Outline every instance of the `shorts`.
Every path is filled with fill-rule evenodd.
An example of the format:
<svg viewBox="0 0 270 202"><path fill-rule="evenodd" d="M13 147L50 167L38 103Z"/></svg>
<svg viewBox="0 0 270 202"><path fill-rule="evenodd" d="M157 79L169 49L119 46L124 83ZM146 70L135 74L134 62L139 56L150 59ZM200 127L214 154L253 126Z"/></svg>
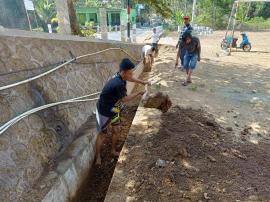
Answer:
<svg viewBox="0 0 270 202"><path fill-rule="evenodd" d="M198 54L196 53L189 53L187 51L184 57L184 68L187 70L192 69L190 70L194 70L196 67L198 60Z"/></svg>
<svg viewBox="0 0 270 202"><path fill-rule="evenodd" d="M185 48L181 48L180 61L181 59L181 65L184 66L184 57L186 53L187 52Z"/></svg>
<svg viewBox="0 0 270 202"><path fill-rule="evenodd" d="M119 124L121 121L120 115L116 114L116 116L110 117L104 116L99 113L97 109L96 110L96 128L98 133L106 133L107 131L108 126L111 124L113 126L119 125Z"/></svg>
<svg viewBox="0 0 270 202"><path fill-rule="evenodd" d="M111 117L107 117L100 114L96 108L96 128L98 133L106 133L107 131L107 129L108 127L111 122Z"/></svg>

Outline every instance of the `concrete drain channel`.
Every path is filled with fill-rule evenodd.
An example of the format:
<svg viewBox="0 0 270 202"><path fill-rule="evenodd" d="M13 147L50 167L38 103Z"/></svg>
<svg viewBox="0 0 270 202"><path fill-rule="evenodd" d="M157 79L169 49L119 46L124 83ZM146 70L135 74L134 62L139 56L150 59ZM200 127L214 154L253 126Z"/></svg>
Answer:
<svg viewBox="0 0 270 202"><path fill-rule="evenodd" d="M71 200L73 202L81 202L104 201L105 197L111 181L118 158L111 156L111 137L109 134L106 138L105 144L103 148L102 156L103 158L101 167L97 167L93 164L87 176L81 186L78 190L76 197ZM128 104L125 110L122 115L122 127L118 146L119 152L122 148L124 143L130 127L135 116L140 100L138 99Z"/></svg>
<svg viewBox="0 0 270 202"><path fill-rule="evenodd" d="M93 165L84 181L81 186L78 190L75 198L70 201L75 202L90 202L97 201L103 202L105 198L111 182L118 159L111 155L111 135L108 135L106 138L105 144L103 148L102 158L103 158L101 167L96 167L93 163ZM121 151L124 144L130 128L139 106L140 105L147 108L153 108L158 109L163 112L167 112L172 104L168 96L160 92L149 95L146 100L142 100L140 104L140 97L127 105L126 110L122 114L122 118L121 131L119 143L118 150Z"/></svg>

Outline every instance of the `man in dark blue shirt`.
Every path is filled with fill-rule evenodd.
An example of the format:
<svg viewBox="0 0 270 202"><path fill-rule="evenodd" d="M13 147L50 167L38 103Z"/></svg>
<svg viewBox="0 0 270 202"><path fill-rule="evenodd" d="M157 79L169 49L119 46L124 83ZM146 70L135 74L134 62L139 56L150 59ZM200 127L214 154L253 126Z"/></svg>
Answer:
<svg viewBox="0 0 270 202"><path fill-rule="evenodd" d="M181 47L180 48L180 44L183 40L183 35L190 34L191 34L193 29L191 25L190 24L190 17L188 16L184 16L183 18L184 22L184 26L180 33L179 39L177 44L176 47L178 49L177 56L176 66L178 66L178 62L179 56L181 61L181 65L183 68L184 64L184 56L186 52L185 48Z"/></svg>
<svg viewBox="0 0 270 202"><path fill-rule="evenodd" d="M148 82L133 78L133 70L135 66L130 60L126 58L127 59L123 59L120 65L120 71L116 74L107 82L102 91L99 99L97 103L96 118L97 126L97 130L98 134L96 144L96 165L101 165L101 153L102 145L104 141L107 132L107 128L111 123L112 127L112 154L118 157L119 153L116 150L116 144L118 140L119 126L118 126L120 118L119 114L121 110L117 104L120 103L127 102L135 98L140 95L144 95L144 92L134 93L130 95L127 95L127 89L126 87L127 81L139 83L145 85L150 83Z"/></svg>

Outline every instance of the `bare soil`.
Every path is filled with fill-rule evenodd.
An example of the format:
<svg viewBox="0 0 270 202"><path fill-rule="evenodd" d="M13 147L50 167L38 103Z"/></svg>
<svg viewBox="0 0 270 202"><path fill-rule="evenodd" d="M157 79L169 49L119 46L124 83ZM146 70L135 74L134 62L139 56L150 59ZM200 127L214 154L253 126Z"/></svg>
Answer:
<svg viewBox="0 0 270 202"><path fill-rule="evenodd" d="M270 162L266 160L270 158L270 153L265 151L269 150L270 143L263 143L258 146L251 143L239 144L233 141L231 132L224 132L216 122L212 116L199 109L197 110L175 106L168 112L162 115L161 127L158 133L151 136L142 136L141 142L129 142L127 146L132 150L126 157L125 170L137 175L126 176L131 180L135 178L136 184L127 195L133 196L133 201L270 201L270 194L269 190L270 184ZM144 156L135 151L144 147ZM156 163L159 159L165 162L163 166Z"/></svg>
<svg viewBox="0 0 270 202"><path fill-rule="evenodd" d="M201 37L202 47L202 60L194 72L193 83L185 87L181 86L181 81L185 80L185 73L174 68L176 52L175 48L169 45L175 45L177 41L177 36L172 35L172 40L161 39L161 43L168 44L161 49L150 76L161 84L161 91L169 95L174 107L162 116L160 131L152 136L143 135L141 140L127 143L132 152L127 153L124 170L136 170L136 176L130 174L127 178L136 182L128 195L134 196L133 201L266 201L270 201L270 149L270 68L269 64L270 52L270 45L269 32L259 33L248 33L252 43L252 52L248 53L238 52L233 52L232 56L223 56L220 52L220 42L223 36L223 32L217 32L209 37ZM110 138L108 138L103 155L104 161L101 169L92 168L84 186L75 201L103 201L105 197L117 160L110 156ZM124 141L135 113L136 107L126 111L122 135ZM157 165L157 161L161 159L162 165ZM141 148L145 148L142 156Z"/></svg>

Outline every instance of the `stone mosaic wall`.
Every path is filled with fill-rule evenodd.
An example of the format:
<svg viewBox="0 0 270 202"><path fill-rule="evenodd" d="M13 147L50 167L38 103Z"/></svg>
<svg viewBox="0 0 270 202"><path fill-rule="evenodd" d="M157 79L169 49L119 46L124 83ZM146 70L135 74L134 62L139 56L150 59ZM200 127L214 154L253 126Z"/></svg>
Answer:
<svg viewBox="0 0 270 202"><path fill-rule="evenodd" d="M21 194L32 187L49 166L53 164L54 159L56 159L75 138L81 126L86 122L88 117L92 115L95 108L95 102L88 102L86 103L68 104L48 109L25 118L7 130L0 138L0 201L17 201ZM109 77L118 70L118 65L121 59L128 56L124 53L119 51L110 51L102 54L80 60L46 76L32 82L25 84L6 90L0 92L0 125L6 122L17 115L34 107L53 102L61 101L75 97L100 91ZM139 58L141 46L137 45L125 44L106 43L97 41L91 41L75 37L24 32L18 32L17 34L2 33L0 31L0 87L27 78L45 71L51 68L58 63L71 58L70 51L76 56L94 52L108 48L120 46L137 58Z"/></svg>

